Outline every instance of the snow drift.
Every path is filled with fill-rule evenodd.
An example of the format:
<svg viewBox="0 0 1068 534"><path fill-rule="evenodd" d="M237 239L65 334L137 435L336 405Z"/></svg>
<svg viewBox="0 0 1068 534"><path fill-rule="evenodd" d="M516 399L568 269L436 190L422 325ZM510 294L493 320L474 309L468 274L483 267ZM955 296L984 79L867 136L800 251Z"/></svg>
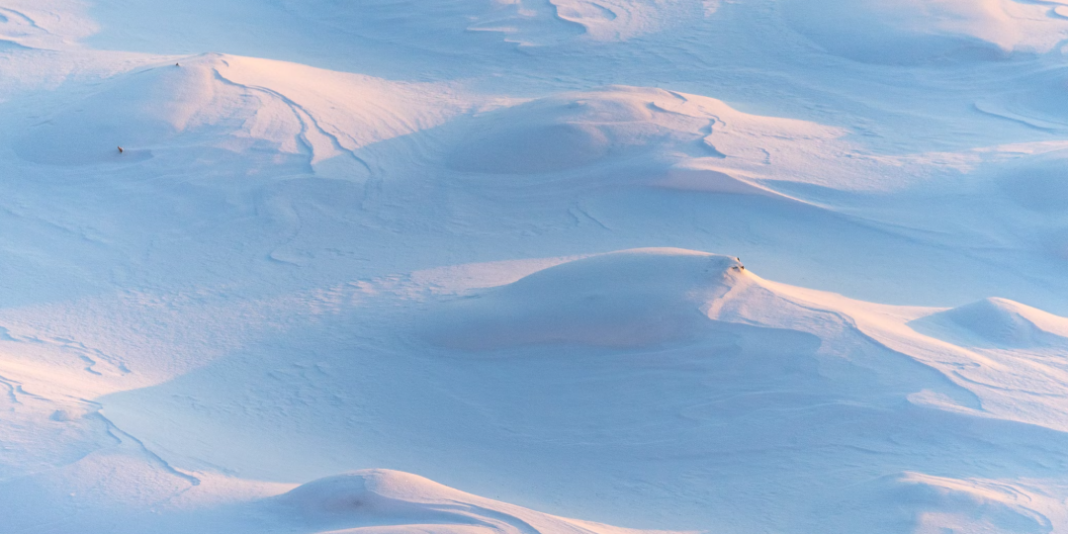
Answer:
<svg viewBox="0 0 1068 534"><path fill-rule="evenodd" d="M209 54L141 68L116 77L74 103L64 103L50 117L33 125L14 142L15 152L26 161L49 165L128 164L163 154L176 160L168 165L202 165L256 158L259 166L281 164L315 166L333 159L347 161L347 177L365 175L370 168L355 152L371 144L433 127L464 108L463 101L422 96L419 86L395 83L358 75L344 75L293 64L215 54Z"/></svg>
<svg viewBox="0 0 1068 534"><path fill-rule="evenodd" d="M446 154L445 165L459 172L507 176L553 175L570 177L572 182L607 187L635 184L714 193L751 194L785 199L786 195L773 191L771 179L828 182L842 171L826 171L843 165L833 157L839 147L844 151L849 144L840 140L841 130L808 122L742 113L716 99L651 88L612 86L589 92L561 94L483 113L456 124L460 144Z"/></svg>
<svg viewBox="0 0 1068 534"><path fill-rule="evenodd" d="M482 349L531 344L561 343L623 348L648 346L691 338L699 331L703 318L699 312L702 303L728 291L739 277L743 267L735 258L678 249L640 249L596 256L540 271L516 282L458 302L445 315L446 321L434 327L429 336L437 342L448 346L472 349Z"/></svg>
<svg viewBox="0 0 1068 534"><path fill-rule="evenodd" d="M972 337L972 342L979 341L1009 348L1068 347L1068 320L1022 304L1001 298L989 298L929 316L925 321L951 326L966 337Z"/></svg>
<svg viewBox="0 0 1068 534"><path fill-rule="evenodd" d="M640 531L556 517L465 493L412 474L387 470L364 470L312 481L276 498L279 507L295 509L307 522L322 530L369 533L419 532L429 534L469 534L485 532L512 534L636 534Z"/></svg>

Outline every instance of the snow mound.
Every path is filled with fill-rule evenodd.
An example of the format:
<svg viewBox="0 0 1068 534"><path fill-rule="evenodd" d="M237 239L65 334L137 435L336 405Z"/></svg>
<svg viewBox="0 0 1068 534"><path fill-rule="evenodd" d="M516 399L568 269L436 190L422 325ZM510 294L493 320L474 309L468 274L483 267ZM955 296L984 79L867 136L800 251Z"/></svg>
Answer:
<svg viewBox="0 0 1068 534"><path fill-rule="evenodd" d="M807 143L825 143L841 135L836 129L802 121L744 114L715 99L652 88L613 86L589 92L560 94L476 116L467 133L456 136L464 140L449 153L446 163L450 168L463 172L509 175L529 175L613 166L613 181L635 173L635 168L647 169L642 179L654 176L670 187L703 190L735 189L750 191L750 186L719 186L725 174L732 183L742 181L737 176L767 172L771 159L790 165L804 157ZM707 171L704 177L691 175L694 170ZM671 176L676 165L684 176Z"/></svg>
<svg viewBox="0 0 1068 534"><path fill-rule="evenodd" d="M1068 318L1063 318L1010 300L998 298L990 298L938 313L928 318L936 321L951 324L969 334L1000 346L1022 348L1058 345L1068 345Z"/></svg>
<svg viewBox="0 0 1068 534"><path fill-rule="evenodd" d="M368 145L436 125L451 111L448 103L419 96L419 87L365 76L332 72L284 62L213 54L209 54L119 75L105 83L102 90L62 107L50 117L28 129L13 143L17 155L30 162L57 165L80 165L137 162L164 153L181 155L185 160L200 161L229 157L240 159L257 158L271 165L293 160L313 165L342 156L361 166L366 166L354 152Z"/></svg>
<svg viewBox="0 0 1068 534"><path fill-rule="evenodd" d="M300 486L277 498L282 506L296 508L309 523L336 531L340 528L352 529L344 532L377 533L424 532L430 534L512 533L519 534L621 534L639 532L599 524L556 517L459 491L413 474L383 469L358 471L317 480Z"/></svg>
<svg viewBox="0 0 1068 534"><path fill-rule="evenodd" d="M429 338L447 347L477 350L533 344L573 344L612 347L639 347L686 339L695 336L709 319L701 313L702 304L725 293L745 275L737 258L674 248L649 248L608 253L566 263L537 272L508 285L497 287L453 303L430 329Z"/></svg>
<svg viewBox="0 0 1068 534"><path fill-rule="evenodd" d="M1016 52L1045 53L1054 49L1068 34L1068 21L1051 15L1049 6L1006 0L832 0L815 3L804 0L784 0L783 9L788 22L794 29L831 53L864 62L882 64L910 64L944 61L977 61L1002 59Z"/></svg>
<svg viewBox="0 0 1068 534"><path fill-rule="evenodd" d="M64 108L47 120L33 127L15 143L15 152L24 159L36 163L60 165L81 165L103 163L123 163L151 158L155 150L177 145L212 146L226 147L236 151L251 148L294 154L300 151L295 138L300 126L281 117L259 113L264 103L255 95L219 79L218 70L228 61L221 56L211 55L192 60L181 66L166 64L119 76L99 92ZM125 148L122 154L118 150L119 145ZM271 133L257 136L253 132Z"/></svg>
<svg viewBox="0 0 1068 534"><path fill-rule="evenodd" d="M488 114L477 121L480 134L470 138L450 155L448 162L451 167L459 171L498 174L529 174L557 172L581 167L613 157L633 157L665 145L689 143L696 145L702 137L700 129L709 125L708 118L666 113L655 105L658 100L675 98L669 92L652 89L615 87L586 93L567 93L523 104Z"/></svg>

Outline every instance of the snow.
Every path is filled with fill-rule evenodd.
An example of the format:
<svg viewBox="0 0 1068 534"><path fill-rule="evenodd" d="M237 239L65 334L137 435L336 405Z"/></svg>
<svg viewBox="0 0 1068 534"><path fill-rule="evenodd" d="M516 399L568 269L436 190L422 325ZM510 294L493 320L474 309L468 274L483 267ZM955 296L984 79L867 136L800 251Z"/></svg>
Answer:
<svg viewBox="0 0 1068 534"><path fill-rule="evenodd" d="M451 534L460 533L493 532L513 533L554 531L597 534L623 534L635 531L550 516L465 493L410 474L386 470L364 470L326 478L307 483L277 498L279 508L295 509L310 522L351 528L353 523L360 525L351 530L334 530L334 532L438 532ZM418 527L408 526L414 522Z"/></svg>
<svg viewBox="0 0 1068 534"><path fill-rule="evenodd" d="M607 254L570 262L541 271L481 295L471 295L457 302L434 323L428 335L435 343L451 347L476 350L533 344L573 344L625 348L652 346L692 337L699 328L699 315L695 306L686 306L686 302L701 299L700 295L728 291L728 276L740 270L740 262L730 258L677 249L638 249Z"/></svg>
<svg viewBox="0 0 1068 534"><path fill-rule="evenodd" d="M1068 532L1068 417L1068 196L1067 1L931 0L840 1L578 0L284 0L0 0L0 533L396 533L939 532Z"/></svg>
<svg viewBox="0 0 1068 534"><path fill-rule="evenodd" d="M854 1L834 0L815 6L799 0L785 2L785 14L795 28L831 53L868 63L911 64L938 61L995 61L1016 53L1046 53L1060 45L1068 31L1068 21L1049 16L1050 4L1032 4L1007 0L868 0Z"/></svg>
<svg viewBox="0 0 1068 534"><path fill-rule="evenodd" d="M1068 322L1063 318L1008 300L996 298L990 298L955 308L935 315L931 319L938 317L948 319L958 328L994 344L1018 348L1023 348L1048 345L1062 345L1068 342Z"/></svg>

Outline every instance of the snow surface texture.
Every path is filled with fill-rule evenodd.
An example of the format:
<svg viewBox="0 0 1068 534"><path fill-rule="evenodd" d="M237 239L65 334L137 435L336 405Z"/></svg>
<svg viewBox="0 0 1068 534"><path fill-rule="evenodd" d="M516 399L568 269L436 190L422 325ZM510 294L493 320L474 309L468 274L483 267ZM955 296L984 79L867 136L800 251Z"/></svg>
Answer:
<svg viewBox="0 0 1068 534"><path fill-rule="evenodd" d="M1068 532L1068 5L1066 0L362 0L0 0L0 533L601 533L1033 533Z"/></svg>

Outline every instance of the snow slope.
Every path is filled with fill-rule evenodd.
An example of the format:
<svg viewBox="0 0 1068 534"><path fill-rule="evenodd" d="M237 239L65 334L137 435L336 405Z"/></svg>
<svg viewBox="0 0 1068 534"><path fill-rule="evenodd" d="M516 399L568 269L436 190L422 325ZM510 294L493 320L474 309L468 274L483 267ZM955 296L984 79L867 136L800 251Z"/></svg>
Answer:
<svg viewBox="0 0 1068 534"><path fill-rule="evenodd" d="M1067 532L1068 330L1068 249L1066 3L1059 1L542 0L310 1L227 0L0 0L0 532L337 532L516 533L731 532Z"/></svg>

